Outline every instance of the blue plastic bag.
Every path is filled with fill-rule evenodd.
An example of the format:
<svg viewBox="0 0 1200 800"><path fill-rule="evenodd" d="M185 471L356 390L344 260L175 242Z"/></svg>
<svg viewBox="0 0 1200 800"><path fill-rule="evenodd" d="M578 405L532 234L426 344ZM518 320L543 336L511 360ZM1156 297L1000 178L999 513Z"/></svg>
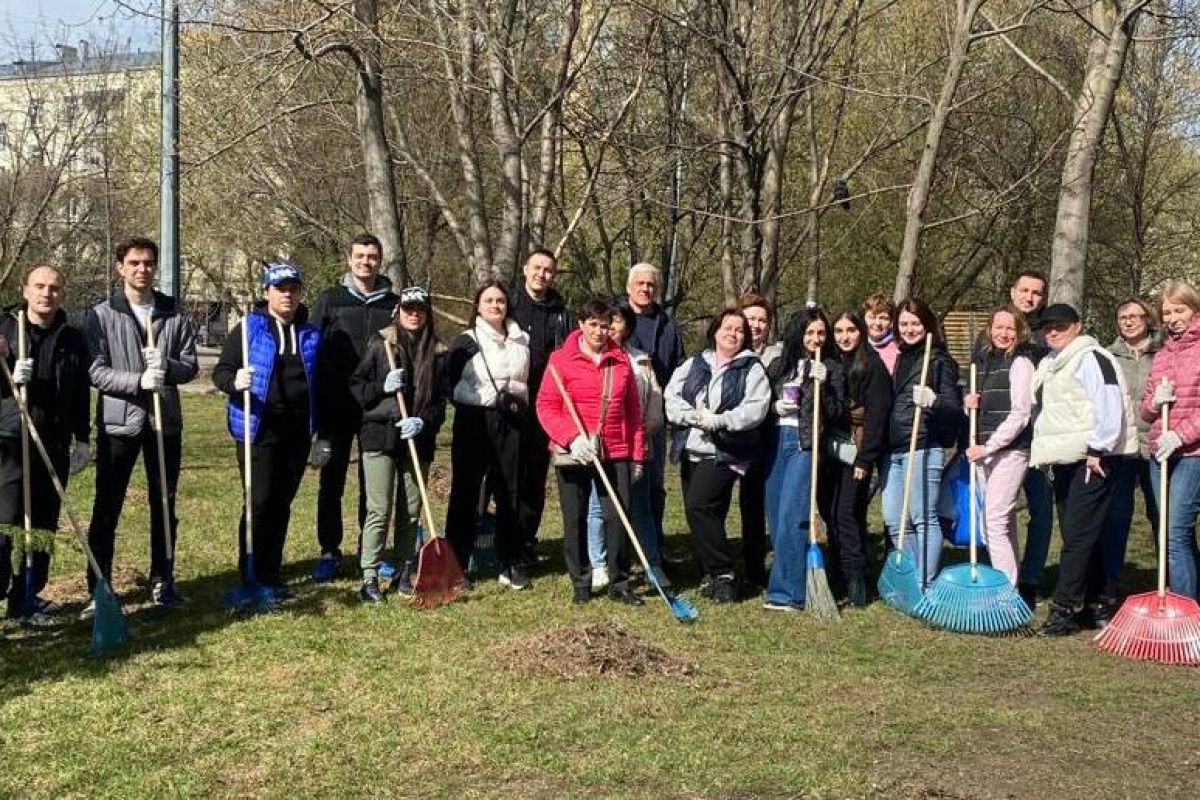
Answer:
<svg viewBox="0 0 1200 800"><path fill-rule="evenodd" d="M951 460L944 471L939 492L938 511L944 538L953 545L959 547L968 547L970 543L970 490L969 461L961 454L957 454ZM977 546L983 548L986 544L983 527L984 496L982 482L977 474L977 485L975 497L977 520Z"/></svg>

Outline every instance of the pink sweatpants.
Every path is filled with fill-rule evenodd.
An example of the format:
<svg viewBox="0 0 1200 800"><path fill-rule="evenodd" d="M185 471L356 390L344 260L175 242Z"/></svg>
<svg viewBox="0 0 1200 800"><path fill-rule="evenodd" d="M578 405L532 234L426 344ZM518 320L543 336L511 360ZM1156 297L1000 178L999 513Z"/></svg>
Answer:
<svg viewBox="0 0 1200 800"><path fill-rule="evenodd" d="M1004 573L1012 584L1016 585L1020 561L1016 524L1017 497L1022 486L1029 460L1029 451L1012 449L1003 451L983 461L983 476L985 483L984 518L985 539L992 566Z"/></svg>

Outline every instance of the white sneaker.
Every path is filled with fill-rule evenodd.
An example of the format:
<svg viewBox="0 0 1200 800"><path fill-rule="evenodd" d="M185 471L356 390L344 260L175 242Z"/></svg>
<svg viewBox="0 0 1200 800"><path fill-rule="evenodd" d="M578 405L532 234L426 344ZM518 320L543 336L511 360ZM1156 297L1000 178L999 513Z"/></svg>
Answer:
<svg viewBox="0 0 1200 800"><path fill-rule="evenodd" d="M591 583L591 587L593 591L599 591L608 587L610 581L608 572L606 566L592 566Z"/></svg>

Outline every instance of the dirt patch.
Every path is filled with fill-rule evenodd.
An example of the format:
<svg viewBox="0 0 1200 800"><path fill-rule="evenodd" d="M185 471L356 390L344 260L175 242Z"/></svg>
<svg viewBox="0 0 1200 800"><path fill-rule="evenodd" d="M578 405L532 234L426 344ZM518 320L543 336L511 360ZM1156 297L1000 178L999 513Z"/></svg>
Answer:
<svg viewBox="0 0 1200 800"><path fill-rule="evenodd" d="M46 599L59 604L85 603L89 596L85 577L79 573L52 579L41 594ZM144 592L149 585L148 577L142 572L129 566L114 566L112 580L113 590L117 596L126 599L140 592Z"/></svg>
<svg viewBox="0 0 1200 800"><path fill-rule="evenodd" d="M597 676L639 678L652 677L688 677L695 674L695 667L670 655L662 649L646 642L614 622L587 624L553 629L516 638L493 648L493 652L508 668L525 674L542 677L554 677L569 680Z"/></svg>

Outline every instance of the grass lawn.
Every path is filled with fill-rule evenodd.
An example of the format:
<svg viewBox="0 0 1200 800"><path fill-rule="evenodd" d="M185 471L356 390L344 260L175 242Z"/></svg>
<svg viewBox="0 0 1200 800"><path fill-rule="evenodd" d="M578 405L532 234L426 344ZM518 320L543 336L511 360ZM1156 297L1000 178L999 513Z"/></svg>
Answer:
<svg viewBox="0 0 1200 800"><path fill-rule="evenodd" d="M695 598L694 579L682 582L702 613L695 625L681 626L658 601L634 610L599 601L573 608L558 554L559 516L551 498L544 549L554 556L523 594L484 580L461 602L427 613L393 601L380 609L360 606L352 577L318 588L305 580L315 555L315 473L307 476L294 509L287 568L300 597L278 614L231 619L220 598L237 580L233 569L241 490L219 397L188 395L178 572L190 606L163 618L144 607L145 589L127 591L132 643L105 662L84 659L90 626L73 622L46 632L0 627L0 797L396 796L401 797L822 797L1025 798L1196 797L1200 783L1200 672L1126 661L1099 653L1087 635L1060 641L1030 637L988 638L931 631L878 603L834 623L765 612L756 601L718 608ZM686 675L562 678L513 669L512 650L534 633L613 622L691 668ZM116 557L119 570L146 570L149 506L143 476L137 475L126 504ZM82 556L62 544L53 592L81 603ZM1145 522L1132 535L1133 583L1147 584L1152 560ZM686 544L676 478L671 481L669 529L676 549ZM71 503L83 519L90 513L91 470L71 485ZM444 494L435 500L439 519L444 513Z"/></svg>

